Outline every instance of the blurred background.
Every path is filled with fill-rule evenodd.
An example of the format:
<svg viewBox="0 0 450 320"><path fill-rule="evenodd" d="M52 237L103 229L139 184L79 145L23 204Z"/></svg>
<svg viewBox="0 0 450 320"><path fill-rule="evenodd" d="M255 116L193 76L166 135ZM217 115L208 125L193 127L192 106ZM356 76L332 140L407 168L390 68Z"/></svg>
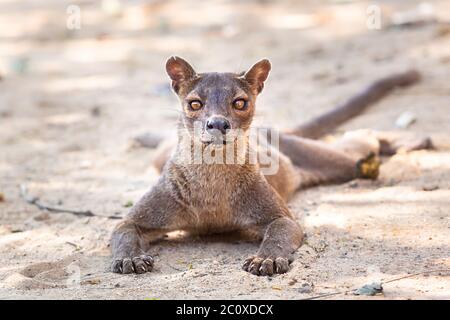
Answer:
<svg viewBox="0 0 450 320"><path fill-rule="evenodd" d="M258 103L256 122L283 128L290 127L332 108L381 76L413 68L423 73L423 81L414 87L396 92L340 128L337 133L350 129L369 128L384 130L399 130L429 134L440 151L422 151L386 160L379 182L348 187L325 187L306 192L294 199L292 207L306 226L313 242L326 243L331 249L321 258L312 253L302 252L314 271L299 266L288 278L276 278L283 290L273 289L262 278L251 291L245 289L246 278L227 293L217 290L217 283L225 278L191 277L191 288L176 279L185 267L161 267L163 274L170 274L169 281L160 274L155 281L163 288L157 297L203 297L221 297L229 295L260 298L262 289L266 297L295 297L299 291L283 289L293 277L318 284L340 281L353 285L366 275L366 266L375 264L382 272L393 275L405 273L405 263L396 260L404 252L407 265L417 271L434 264L450 266L448 225L450 166L450 2L405 0L377 1L351 0L295 1L246 0L240 1L108 0L96 1L34 0L0 0L0 258L8 263L0 268L0 298L21 295L13 290L40 290L49 296L104 297L102 292L88 286L74 292L47 291L46 283L60 283L62 278L49 279L49 271L66 265L74 254L84 253L90 259L76 258L83 265L82 274L101 274L101 283L128 285L108 273L108 236L116 220L76 217L69 214L49 214L27 204L20 197L17 185L26 184L30 192L52 205L92 211L98 214L123 216L131 205L156 181L157 175L150 165L154 152L133 144L133 137L148 132L173 133L179 110L178 102L170 87L164 68L166 59L173 54L187 59L198 71L244 71L261 58L270 58L273 69ZM241 257L255 248L249 245L236 248L218 244L211 247L200 245L203 254L193 268L209 270L217 250L223 250L232 271L225 280L240 279L239 265ZM447 292L439 279L412 284L421 288L421 294L400 287L392 297L425 294L428 285L430 297L444 297ZM175 264L197 254L194 247L161 248L163 258ZM340 257L354 246L358 242L361 267L341 262ZM20 270L39 261L67 261L45 269L41 264L31 275ZM343 237L349 242L341 246L330 244ZM129 296L140 297L144 294L129 291ZM379 245L385 251L373 257ZM118 289L113 292L119 297L124 292ZM358 194L352 198L346 188ZM333 272L328 265L339 265ZM408 251L408 243L417 245Z"/></svg>

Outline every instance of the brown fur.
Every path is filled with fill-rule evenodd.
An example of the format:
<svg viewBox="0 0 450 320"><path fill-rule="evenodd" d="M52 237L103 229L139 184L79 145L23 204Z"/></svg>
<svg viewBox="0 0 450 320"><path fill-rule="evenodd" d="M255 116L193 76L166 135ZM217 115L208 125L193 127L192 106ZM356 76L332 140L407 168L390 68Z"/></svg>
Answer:
<svg viewBox="0 0 450 320"><path fill-rule="evenodd" d="M132 209L125 220L118 225L112 234L113 271L120 273L143 273L152 269L154 260L147 254L149 244L169 231L184 230L201 234L245 230L254 230L262 240L258 253L244 261L244 270L256 275L269 275L287 272L293 253L301 244L304 236L301 228L285 203L293 193L300 188L322 183L340 182L366 176L373 178L374 174L361 171L364 161L380 151L379 139L367 132L345 136L334 145L299 137L281 132L279 150L273 149L274 155L279 161L279 169L275 174L264 176L259 163L250 163L246 157L249 149L245 149L245 161L241 164L195 164L178 161L183 153L190 150L193 139L201 139L205 149L210 143L211 136L206 128L210 120L219 117L227 121L231 127L248 132L253 118L257 96L262 90L270 69L268 60L260 61L244 74L220 73L197 74L187 62L180 58L173 57L168 60L166 68L172 82L172 87L179 97L183 110L178 131L178 139L175 149L169 144L162 147L155 164L162 172L160 179L154 187L142 197ZM194 121L200 121L205 128L199 137L193 135ZM224 142L220 141L220 147L214 148L215 152L225 152L236 140ZM240 110L233 107L237 99L245 99L247 108ZM191 108L192 101L201 101L202 107L198 111Z"/></svg>

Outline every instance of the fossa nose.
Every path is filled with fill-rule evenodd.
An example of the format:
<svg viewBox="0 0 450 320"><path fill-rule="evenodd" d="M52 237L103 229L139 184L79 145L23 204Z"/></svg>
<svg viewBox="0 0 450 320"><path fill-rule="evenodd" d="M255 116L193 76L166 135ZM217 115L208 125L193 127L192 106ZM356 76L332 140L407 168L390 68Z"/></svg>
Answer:
<svg viewBox="0 0 450 320"><path fill-rule="evenodd" d="M224 135L228 132L227 131L231 129L231 125L229 121L226 118L218 116L212 116L207 120L206 124L206 128L205 128L208 133L212 135L216 135L220 132L223 136Z"/></svg>

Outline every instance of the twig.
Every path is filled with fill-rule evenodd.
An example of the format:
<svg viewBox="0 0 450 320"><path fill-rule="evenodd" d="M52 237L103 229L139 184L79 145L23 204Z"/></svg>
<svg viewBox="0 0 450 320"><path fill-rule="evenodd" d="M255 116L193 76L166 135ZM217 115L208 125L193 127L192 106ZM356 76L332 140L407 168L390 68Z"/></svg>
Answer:
<svg viewBox="0 0 450 320"><path fill-rule="evenodd" d="M343 294L349 292L350 290L349 291L337 292L329 293L315 296L307 298L301 299L299 300L315 300L321 298L327 297L335 295Z"/></svg>
<svg viewBox="0 0 450 320"><path fill-rule="evenodd" d="M121 219L121 217L115 216L111 216L95 215L91 210L86 211L82 211L62 208L58 207L54 207L43 204L38 197L31 196L27 193L27 189L25 185L20 185L20 193L22 198L28 203L36 206L41 210L43 210L54 213L70 213L79 216L96 217L100 217L112 219Z"/></svg>
<svg viewBox="0 0 450 320"><path fill-rule="evenodd" d="M419 275L438 272L450 272L450 269L437 269L435 270L425 271L412 274L409 275L396 278L382 282L381 281L382 286L384 284L390 283L404 279L413 277ZM326 297L344 294L355 291L357 289L351 289L349 290L341 291L330 293L323 294L311 297L305 298L299 300L314 300Z"/></svg>
<svg viewBox="0 0 450 320"><path fill-rule="evenodd" d="M383 282L384 284L400 280L413 277L418 275L430 273L441 272L450 272L450 269L436 269L438 270L434 270L428 271L420 272L408 275L397 278L396 278Z"/></svg>
<svg viewBox="0 0 450 320"><path fill-rule="evenodd" d="M82 249L83 248L75 243L71 243L73 242L66 241L65 243L72 246L78 251Z"/></svg>
<svg viewBox="0 0 450 320"><path fill-rule="evenodd" d="M167 265L173 269L177 271L184 272L189 270L187 269L181 269L174 266L168 263Z"/></svg>

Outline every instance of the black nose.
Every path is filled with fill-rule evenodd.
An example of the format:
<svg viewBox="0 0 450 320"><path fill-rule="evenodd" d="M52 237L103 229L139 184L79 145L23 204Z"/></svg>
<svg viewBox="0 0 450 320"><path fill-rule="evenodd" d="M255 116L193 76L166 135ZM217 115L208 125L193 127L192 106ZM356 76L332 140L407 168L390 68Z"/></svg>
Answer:
<svg viewBox="0 0 450 320"><path fill-rule="evenodd" d="M220 117L215 117L207 120L206 127L206 131L212 134L213 134L217 131L216 130L220 131L223 135L225 135L227 130L231 129L231 127L230 123L227 119Z"/></svg>

